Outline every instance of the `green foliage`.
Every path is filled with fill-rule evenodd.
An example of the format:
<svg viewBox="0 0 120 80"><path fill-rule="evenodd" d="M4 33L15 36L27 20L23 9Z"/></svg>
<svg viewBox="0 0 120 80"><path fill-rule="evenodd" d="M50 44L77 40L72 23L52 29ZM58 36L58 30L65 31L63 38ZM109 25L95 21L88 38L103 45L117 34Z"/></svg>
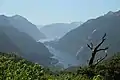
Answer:
<svg viewBox="0 0 120 80"><path fill-rule="evenodd" d="M55 73L51 72L50 70L43 67L38 64L33 63L26 60L20 57L15 55L16 54L10 54L10 53L8 54L4 53L0 53L0 65L1 63L0 68L0 80L82 80L80 79L85 80L90 80L86 75L82 75L71 73L65 72L61 73L63 72Z"/></svg>
<svg viewBox="0 0 120 80"><path fill-rule="evenodd" d="M43 73L44 71L44 67L43 69L40 65L36 64L33 64L33 63L21 58L16 56L17 55L11 54L7 54L1 53L0 56L0 65L1 63L0 68L0 80L30 80L37 79L41 79L41 76L45 74Z"/></svg>
<svg viewBox="0 0 120 80"><path fill-rule="evenodd" d="M42 66L41 66L38 64L33 63L26 60L20 57L15 55L16 54L12 54L0 53L0 80L119 80L120 72L120 55L116 55L109 59L98 65L93 69L87 66L85 67L80 67L77 71L71 72L66 71L62 71L54 73L50 71L50 69L45 68Z"/></svg>

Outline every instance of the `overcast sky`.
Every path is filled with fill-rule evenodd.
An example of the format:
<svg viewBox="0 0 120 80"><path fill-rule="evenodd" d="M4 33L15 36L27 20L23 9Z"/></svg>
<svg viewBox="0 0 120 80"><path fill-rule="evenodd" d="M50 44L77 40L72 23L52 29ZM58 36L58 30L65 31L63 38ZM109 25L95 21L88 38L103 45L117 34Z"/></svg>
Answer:
<svg viewBox="0 0 120 80"><path fill-rule="evenodd" d="M109 11L115 11L120 10L120 0L0 0L0 14L4 14L9 16L13 15L18 14L25 17L26 18L33 23L38 25L45 24L57 23L66 22L83 21L83 22L89 19L94 18L98 16L102 15L108 12Z"/></svg>

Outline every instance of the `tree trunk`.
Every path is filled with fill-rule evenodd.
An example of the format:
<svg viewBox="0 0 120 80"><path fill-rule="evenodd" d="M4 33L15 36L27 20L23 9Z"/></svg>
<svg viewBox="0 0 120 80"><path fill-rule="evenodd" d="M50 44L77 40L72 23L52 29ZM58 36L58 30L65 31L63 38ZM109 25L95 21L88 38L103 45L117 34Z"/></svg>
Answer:
<svg viewBox="0 0 120 80"><path fill-rule="evenodd" d="M89 63L90 67L93 63L95 57L95 53L93 51L92 56L90 60Z"/></svg>

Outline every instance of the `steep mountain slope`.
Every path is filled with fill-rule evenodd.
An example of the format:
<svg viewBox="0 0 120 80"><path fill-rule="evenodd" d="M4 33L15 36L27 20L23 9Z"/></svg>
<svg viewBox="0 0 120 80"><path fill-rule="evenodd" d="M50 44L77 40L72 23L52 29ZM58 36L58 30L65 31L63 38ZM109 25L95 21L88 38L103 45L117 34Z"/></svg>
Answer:
<svg viewBox="0 0 120 80"><path fill-rule="evenodd" d="M36 62L41 63L41 64L46 66L51 64L51 62L53 59L49 57L52 57L53 56L49 51L44 45L44 44L36 42L34 39L25 33L23 32L21 32L15 28L11 25L8 19L9 18L3 15L1 16L0 17L0 38L3 38L0 41L1 41L0 43L1 47L0 45L0 50L3 52L10 52L8 51L12 52L10 51L14 52L18 52L19 54L22 53L21 56L25 57L25 58L34 62Z"/></svg>
<svg viewBox="0 0 120 80"><path fill-rule="evenodd" d="M23 17L19 15L14 15L16 16L13 16L9 18L10 22L13 26L14 27L18 29L19 31L27 33L29 35L36 40L42 39L46 38L44 34L40 32L38 28L37 29L36 25L33 24Z"/></svg>
<svg viewBox="0 0 120 80"><path fill-rule="evenodd" d="M96 45L100 40L104 33L107 33L107 39L104 45L103 44L103 48L104 46L108 46L110 47L108 51L108 52L113 53L111 52L116 52L120 51L119 47L120 43L120 36L119 38L120 30L120 11L116 12L111 12L113 13L109 12L110 13L103 15L105 16L101 16L95 19L88 20L88 21L82 24L82 25L66 34L63 38L61 38L58 42L54 43L54 47L63 51L68 52L72 54L79 55L80 59L84 60L88 60L90 55L91 55L90 52L91 51L87 48L86 44L91 42L89 41L91 41ZM79 53L79 54L76 53L80 52Z"/></svg>
<svg viewBox="0 0 120 80"><path fill-rule="evenodd" d="M57 37L58 38L59 38L63 36L68 32L73 29L78 27L81 23L82 22L75 22L71 23L70 24L68 23L56 23L48 25L43 26L45 27L40 28L40 31L46 35L47 37L48 38L52 39Z"/></svg>
<svg viewBox="0 0 120 80"><path fill-rule="evenodd" d="M41 25L36 25L38 29L40 29L45 26Z"/></svg>
<svg viewBox="0 0 120 80"><path fill-rule="evenodd" d="M5 33L0 30L0 39L1 37L0 42L0 52L19 52L21 55L22 53L20 50L11 40Z"/></svg>

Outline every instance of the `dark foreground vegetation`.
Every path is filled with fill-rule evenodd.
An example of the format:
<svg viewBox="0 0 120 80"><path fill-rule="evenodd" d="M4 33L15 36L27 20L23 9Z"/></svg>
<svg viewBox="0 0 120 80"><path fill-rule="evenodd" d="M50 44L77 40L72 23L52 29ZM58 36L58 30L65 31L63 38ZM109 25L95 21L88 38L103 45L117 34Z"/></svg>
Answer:
<svg viewBox="0 0 120 80"><path fill-rule="evenodd" d="M117 54L112 57L109 58L105 60L98 65L93 69L89 67L85 66L87 67L79 67L74 71L65 70L57 73L52 72L48 69L41 66L41 65L30 62L14 54L6 53L0 53L0 80L119 80L120 76L120 53Z"/></svg>

